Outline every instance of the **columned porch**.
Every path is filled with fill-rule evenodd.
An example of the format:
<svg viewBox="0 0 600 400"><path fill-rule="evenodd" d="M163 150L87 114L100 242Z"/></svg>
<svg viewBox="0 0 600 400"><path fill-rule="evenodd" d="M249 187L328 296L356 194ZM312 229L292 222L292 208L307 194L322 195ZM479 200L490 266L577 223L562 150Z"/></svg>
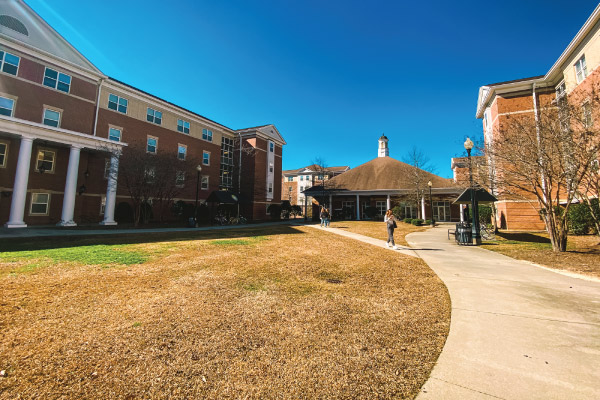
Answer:
<svg viewBox="0 0 600 400"><path fill-rule="evenodd" d="M26 227L25 218L26 206L29 198L29 215L50 215L51 209L50 196L54 194L63 197L58 226L75 226L74 213L77 193L82 194L85 189L84 185L78 186L80 171L80 158L82 151L106 153L111 159L111 172L107 180L105 213L104 221L107 225L114 224L114 209L116 193L118 158L125 143L111 141L107 139L10 117L0 116L0 140L3 139L4 147L3 161L7 172L0 182L3 197L2 202L10 200L10 213L4 226L8 228ZM35 154L33 149L68 149L68 164L65 171L56 169L56 151L40 150ZM30 178L35 178L35 187L31 188ZM52 173L52 182L43 175ZM56 209L56 203L51 205Z"/></svg>

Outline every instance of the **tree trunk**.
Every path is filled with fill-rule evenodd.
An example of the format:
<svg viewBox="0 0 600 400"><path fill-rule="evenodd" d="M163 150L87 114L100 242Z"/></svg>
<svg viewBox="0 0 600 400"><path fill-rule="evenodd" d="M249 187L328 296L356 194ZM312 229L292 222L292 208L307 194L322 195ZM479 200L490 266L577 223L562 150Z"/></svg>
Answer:
<svg viewBox="0 0 600 400"><path fill-rule="evenodd" d="M552 250L555 252L565 252L567 245L567 232L565 227L559 228L556 224L556 222L550 214L547 214L546 219L545 217L547 231L549 235L552 246Z"/></svg>

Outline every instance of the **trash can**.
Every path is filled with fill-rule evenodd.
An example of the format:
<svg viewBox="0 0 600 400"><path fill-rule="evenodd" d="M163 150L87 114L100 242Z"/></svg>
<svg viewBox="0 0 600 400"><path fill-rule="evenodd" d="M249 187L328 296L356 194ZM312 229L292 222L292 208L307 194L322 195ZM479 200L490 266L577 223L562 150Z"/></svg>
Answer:
<svg viewBox="0 0 600 400"><path fill-rule="evenodd" d="M471 226L469 223L461 222L463 223L458 223L456 226L456 240L459 245L470 244L472 243L472 231Z"/></svg>

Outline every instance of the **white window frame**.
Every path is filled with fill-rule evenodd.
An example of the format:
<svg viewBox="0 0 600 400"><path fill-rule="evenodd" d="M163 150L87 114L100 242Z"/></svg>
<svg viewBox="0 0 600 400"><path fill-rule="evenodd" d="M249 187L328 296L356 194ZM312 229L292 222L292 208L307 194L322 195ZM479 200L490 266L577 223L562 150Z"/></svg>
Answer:
<svg viewBox="0 0 600 400"><path fill-rule="evenodd" d="M162 111L159 111L149 107L147 107L147 119L146 117L147 122L150 122L158 125L162 125L162 121L163 115ZM157 114L160 114L160 117L157 117ZM152 120L149 119L150 115L152 118Z"/></svg>
<svg viewBox="0 0 600 400"><path fill-rule="evenodd" d="M147 182L151 184L155 182L156 178L156 169L154 166L150 166L150 167L145 168L144 173L144 178Z"/></svg>
<svg viewBox="0 0 600 400"><path fill-rule="evenodd" d="M387 210L386 211L387 205L387 201L376 201L376 207L378 211L378 215L380 215L380 216L385 214Z"/></svg>
<svg viewBox="0 0 600 400"><path fill-rule="evenodd" d="M591 104L589 100L587 100L582 103L582 111L583 123L584 127L589 128L591 128L593 124L592 109L592 108Z"/></svg>
<svg viewBox="0 0 600 400"><path fill-rule="evenodd" d="M152 154L157 154L158 146L158 137L153 136L151 135L147 135L147 139L146 152ZM150 145L150 140L155 140L154 151L150 151L149 147Z"/></svg>
<svg viewBox="0 0 600 400"><path fill-rule="evenodd" d="M210 166L210 159L211 153L207 151L203 151L202 161L202 165L209 166ZM205 157L208 156L208 159ZM209 162L206 162L207 161Z"/></svg>
<svg viewBox="0 0 600 400"><path fill-rule="evenodd" d="M70 92L71 87L72 83L72 76L61 72L57 70L50 68L46 66L44 72L44 74L42 84L43 86L51 88L61 92L69 94ZM48 70L52 71L57 73L56 81L54 86L46 85L45 81L46 77L46 74ZM59 82L65 84L65 82L60 80L61 76L61 75L69 78L68 90L65 92L64 90L58 89L58 84ZM55 78L51 78L49 79L53 79Z"/></svg>
<svg viewBox="0 0 600 400"><path fill-rule="evenodd" d="M213 133L211 130L204 128L203 127L202 134L202 139L207 141L212 142L213 140Z"/></svg>
<svg viewBox="0 0 600 400"><path fill-rule="evenodd" d="M14 76L18 76L20 61L21 57L18 56L14 54L8 52L3 49L0 49L3 53L1 57L0 58L0 72L10 75ZM17 62L16 66L17 70L16 70L15 74L9 73L11 72L6 72L4 69L5 64L12 65L10 66L14 66L16 65L9 62L6 62L6 54L8 54L18 59Z"/></svg>
<svg viewBox="0 0 600 400"><path fill-rule="evenodd" d="M106 197L105 195L101 195L100 212L99 216L100 215L104 215L105 211L106 203Z"/></svg>
<svg viewBox="0 0 600 400"><path fill-rule="evenodd" d="M47 126L53 127L55 126L51 125L45 123L46 117L46 111L50 111L58 113L58 119L56 128L60 128L62 120L62 109L55 108L50 106L44 105L43 109L42 120L42 124L46 125Z"/></svg>
<svg viewBox="0 0 600 400"><path fill-rule="evenodd" d="M576 79L578 84L580 83L587 78L588 75L586 59L585 58L585 54L583 54L576 62L574 66L575 70ZM582 77L580 79L580 73Z"/></svg>
<svg viewBox="0 0 600 400"><path fill-rule="evenodd" d="M270 152L274 152L274 148L275 146L273 142L269 142L269 150Z"/></svg>
<svg viewBox="0 0 600 400"><path fill-rule="evenodd" d="M182 144L178 143L177 158L180 160L185 161L187 157L187 145ZM183 153L180 152L180 149L184 149ZM183 154L183 158L180 157L180 154Z"/></svg>
<svg viewBox="0 0 600 400"><path fill-rule="evenodd" d="M273 192L273 183L271 182L269 182L268 187L268 193L272 194Z"/></svg>
<svg viewBox="0 0 600 400"><path fill-rule="evenodd" d="M203 190L209 190L209 176L207 175L203 175L201 176L200 189Z"/></svg>
<svg viewBox="0 0 600 400"><path fill-rule="evenodd" d="M178 119L177 122L177 131L188 135L190 134L191 125L190 122L187 121L182 119ZM186 133L186 129L187 127L187 131ZM180 128L181 126L181 130Z"/></svg>
<svg viewBox="0 0 600 400"><path fill-rule="evenodd" d="M122 141L122 128L114 126L109 125L108 135L108 139L113 141L120 142ZM114 131L112 130L119 132L119 140L117 140L111 139L111 131Z"/></svg>
<svg viewBox="0 0 600 400"><path fill-rule="evenodd" d="M107 104L107 109L127 115L128 109L128 104L129 100L128 99L110 92L109 93ZM116 109L110 107L111 101L111 96L113 96L117 98L116 105ZM124 107L126 111L122 111L119 109L121 105L122 107L121 101L122 99L125 103Z"/></svg>
<svg viewBox="0 0 600 400"><path fill-rule="evenodd" d="M13 117L14 115L16 103L16 99L12 97L8 97L8 96L2 94L0 97L1 98L12 102L12 108L9 110L11 111L9 117ZM6 109L5 107L4 109ZM2 115L4 115L3 113Z"/></svg>
<svg viewBox="0 0 600 400"><path fill-rule="evenodd" d="M556 87L555 91L556 93L556 99L560 99L566 95L566 85L564 81L561 81Z"/></svg>
<svg viewBox="0 0 600 400"><path fill-rule="evenodd" d="M51 195L50 193L38 192L33 192L32 194L31 192L30 204L29 215L34 216L45 216L49 215L49 209L50 205ZM43 204L47 207L45 213L43 213L33 212L33 205L36 204ZM38 201L39 202L34 202L34 198L39 195L43 195L47 196L47 202L43 203Z"/></svg>
<svg viewBox="0 0 600 400"><path fill-rule="evenodd" d="M1 154L3 155L3 159L1 164L0 162L0 168L6 168L8 155L9 151L9 144L7 141L1 140L0 140L0 145L4 145L5 147L4 153L0 153Z"/></svg>
<svg viewBox="0 0 600 400"><path fill-rule="evenodd" d="M56 152L57 151L46 148L38 148L35 164L35 172L42 173L39 171L40 167L39 163L42 162L51 163L51 168L44 171L44 174L49 173L54 175L56 163ZM43 157L40 161L40 155L44 152L53 154L52 155L52 161L44 160Z"/></svg>
<svg viewBox="0 0 600 400"><path fill-rule="evenodd" d="M111 160L106 158L105 157L104 175L104 179L108 180L109 176L110 178L111 168Z"/></svg>

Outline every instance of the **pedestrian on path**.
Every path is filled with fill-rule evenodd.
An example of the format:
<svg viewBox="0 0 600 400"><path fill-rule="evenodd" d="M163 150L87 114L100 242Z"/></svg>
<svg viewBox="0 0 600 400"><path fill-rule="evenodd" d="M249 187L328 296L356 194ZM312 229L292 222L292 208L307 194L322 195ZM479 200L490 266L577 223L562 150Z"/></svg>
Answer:
<svg viewBox="0 0 600 400"><path fill-rule="evenodd" d="M321 207L320 212L320 222L321 220L320 226L323 227L325 222L325 207Z"/></svg>
<svg viewBox="0 0 600 400"><path fill-rule="evenodd" d="M386 223L388 234L387 246L389 247L393 247L394 250L398 249L399 248L395 245L394 236L393 238L394 230L397 226L396 221L396 219L393 214L391 209L388 209L385 215L384 220Z"/></svg>
<svg viewBox="0 0 600 400"><path fill-rule="evenodd" d="M324 218L325 227L329 227L330 223L331 216L329 211L326 207L325 210L325 220Z"/></svg>

